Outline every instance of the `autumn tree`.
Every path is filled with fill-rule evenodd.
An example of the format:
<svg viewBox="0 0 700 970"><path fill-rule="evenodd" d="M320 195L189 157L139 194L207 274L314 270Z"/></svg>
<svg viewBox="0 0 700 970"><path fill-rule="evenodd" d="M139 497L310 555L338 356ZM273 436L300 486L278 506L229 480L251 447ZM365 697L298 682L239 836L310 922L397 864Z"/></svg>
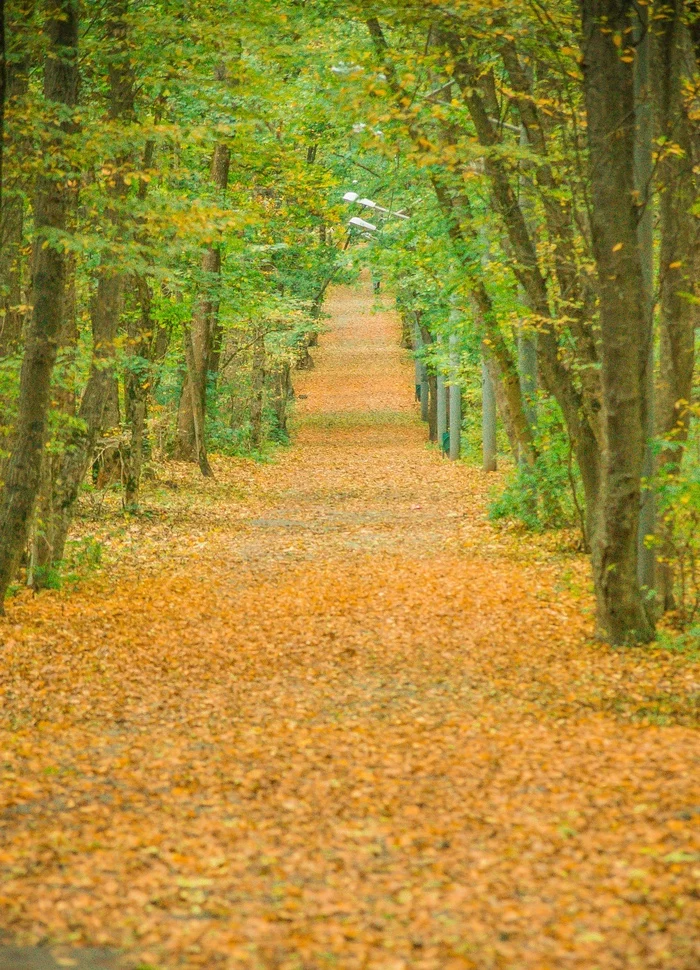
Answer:
<svg viewBox="0 0 700 970"><path fill-rule="evenodd" d="M5 470L0 506L0 606L26 542L31 517L39 486L43 451L46 440L52 371L55 362L65 293L65 252L61 235L65 227L70 190L64 151L72 124L69 115L76 102L77 84L78 10L75 0L51 0L47 5L49 43L44 68L44 95L52 114L51 156L37 181L34 218L36 239L32 281L33 312L28 331L20 381L18 411L13 449Z"/></svg>

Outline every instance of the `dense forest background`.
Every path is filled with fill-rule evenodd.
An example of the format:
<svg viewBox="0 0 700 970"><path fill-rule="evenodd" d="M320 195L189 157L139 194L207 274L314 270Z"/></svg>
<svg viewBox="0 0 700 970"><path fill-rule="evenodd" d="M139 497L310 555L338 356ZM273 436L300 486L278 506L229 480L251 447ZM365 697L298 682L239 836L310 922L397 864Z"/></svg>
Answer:
<svg viewBox="0 0 700 970"><path fill-rule="evenodd" d="M369 262L377 284L396 295L430 438L450 453L494 467L498 450L512 469L491 513L531 529L576 529L580 547L592 556L599 631L614 642L649 640L662 613L689 630L700 617L700 402L693 332L697 326L700 13L696 2L611 0L424 3L314 2L101 2L5 0L3 7L0 307L0 398L4 470L0 512L0 594L18 580L37 588L58 583L78 499L87 490L112 489L129 512L138 508L141 481L155 459L194 462L209 477L211 453L264 455L287 441L295 370L311 366L327 288Z"/></svg>

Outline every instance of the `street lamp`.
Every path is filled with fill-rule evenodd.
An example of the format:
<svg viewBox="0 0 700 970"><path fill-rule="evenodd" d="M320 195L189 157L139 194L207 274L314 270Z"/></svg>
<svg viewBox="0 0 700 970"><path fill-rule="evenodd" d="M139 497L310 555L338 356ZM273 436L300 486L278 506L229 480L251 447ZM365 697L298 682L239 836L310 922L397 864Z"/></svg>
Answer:
<svg viewBox="0 0 700 970"><path fill-rule="evenodd" d="M410 217L400 212L395 212L379 205L379 204L368 198L360 198L357 192L349 191L343 195L343 200L352 203L356 203L361 206L373 209L377 211L403 219L409 219Z"/></svg>
<svg viewBox="0 0 700 970"><path fill-rule="evenodd" d="M358 217L351 217L348 224L355 226L365 229L373 231L377 229L377 226Z"/></svg>

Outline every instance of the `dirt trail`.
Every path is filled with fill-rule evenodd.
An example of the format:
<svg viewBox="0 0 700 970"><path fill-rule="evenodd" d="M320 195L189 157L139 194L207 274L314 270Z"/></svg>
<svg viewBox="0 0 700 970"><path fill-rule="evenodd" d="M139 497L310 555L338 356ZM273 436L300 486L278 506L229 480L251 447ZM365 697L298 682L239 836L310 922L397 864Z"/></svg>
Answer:
<svg viewBox="0 0 700 970"><path fill-rule="evenodd" d="M57 943L125 949L129 966L326 970L620 968L697 969L700 796L697 735L691 730L693 674L685 658L659 651L617 653L590 641L590 605L582 565L536 542L497 532L485 520L486 475L442 460L425 446L425 431L414 415L412 365L399 347L395 315L372 312L368 285L357 290L336 287L331 297L332 326L315 355L317 367L300 380L296 445L268 466L220 458L215 483L199 483L183 468L154 490L144 516L123 528L121 565L72 592L19 599L2 628L2 832L0 847L0 925L17 944Z"/></svg>

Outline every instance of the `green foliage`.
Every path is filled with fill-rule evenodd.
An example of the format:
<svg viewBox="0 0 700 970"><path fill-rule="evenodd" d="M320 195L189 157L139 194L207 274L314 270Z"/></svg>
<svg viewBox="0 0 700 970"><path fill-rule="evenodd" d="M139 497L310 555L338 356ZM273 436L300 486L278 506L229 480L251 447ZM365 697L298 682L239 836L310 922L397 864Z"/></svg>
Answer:
<svg viewBox="0 0 700 970"><path fill-rule="evenodd" d="M581 526L582 502L579 477L572 458L571 445L563 425L558 407L552 399L541 398L538 404L538 419L534 437L538 453L533 469L520 464L509 475L503 490L490 504L490 517L494 520L510 519L518 522L527 529L532 531Z"/></svg>
<svg viewBox="0 0 700 970"><path fill-rule="evenodd" d="M680 654L695 662L700 661L700 625L694 625L683 631L664 629L659 630L657 637L657 643L659 647L672 653Z"/></svg>
<svg viewBox="0 0 700 970"><path fill-rule="evenodd" d="M663 535L655 543L658 561L669 565L673 575L675 604L674 617L677 624L682 627L692 627L700 618L700 461L688 452L680 472L676 473L675 469L662 468L657 476L656 485L659 518L663 525Z"/></svg>
<svg viewBox="0 0 700 970"><path fill-rule="evenodd" d="M101 567L103 558L103 544L93 536L87 535L79 539L68 540L66 544L64 561L51 569L45 570L45 575L36 574L38 588L59 588L65 584L75 584L82 581Z"/></svg>

